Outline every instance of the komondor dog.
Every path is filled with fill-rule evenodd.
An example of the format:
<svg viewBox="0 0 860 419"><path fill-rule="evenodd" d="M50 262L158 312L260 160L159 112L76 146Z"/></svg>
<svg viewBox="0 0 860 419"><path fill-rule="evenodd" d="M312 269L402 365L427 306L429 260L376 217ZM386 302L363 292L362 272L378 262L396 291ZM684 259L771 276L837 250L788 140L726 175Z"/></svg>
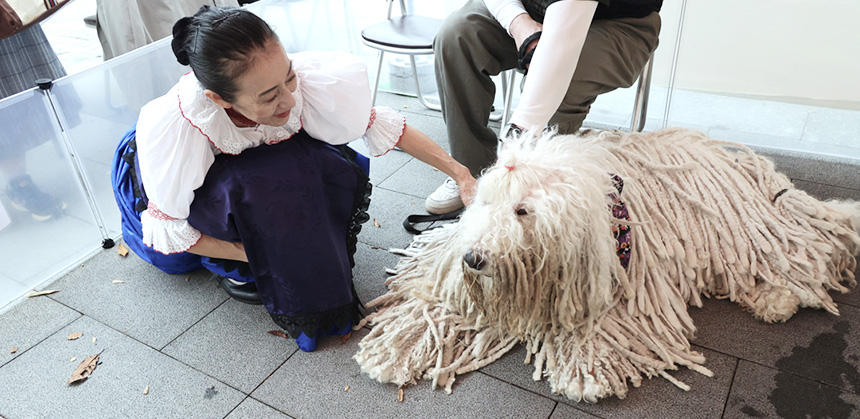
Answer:
<svg viewBox="0 0 860 419"><path fill-rule="evenodd" d="M642 134L610 132L580 136L550 136L506 145L497 163L480 178L475 200L458 222L417 236L387 282L389 292L368 304L378 309L365 319L373 326L354 358L373 379L403 385L426 378L450 392L456 375L476 370L500 358L520 341L524 343L537 380L546 377L554 393L590 402L613 395L624 398L630 384L638 388L644 377L662 376L684 390L689 387L666 372L683 366L711 377L702 354L691 349L690 340L696 330L686 306L702 306L702 296L731 299L765 322L785 322L801 307L815 307L839 314L828 290L846 291L856 284L854 273L860 242L860 203L820 201L799 190L767 160L742 145L711 139L695 131L675 129Z"/></svg>

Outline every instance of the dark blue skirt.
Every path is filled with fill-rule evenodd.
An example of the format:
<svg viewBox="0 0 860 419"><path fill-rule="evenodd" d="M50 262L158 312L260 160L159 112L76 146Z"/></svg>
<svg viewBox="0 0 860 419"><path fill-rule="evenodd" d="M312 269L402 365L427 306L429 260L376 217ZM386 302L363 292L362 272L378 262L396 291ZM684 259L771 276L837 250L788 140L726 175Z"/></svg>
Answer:
<svg viewBox="0 0 860 419"><path fill-rule="evenodd" d="M241 280L254 280L263 303L275 322L294 338L306 337L315 341L316 336L345 332L361 318L360 304L353 285L352 270L357 235L363 223L369 218L366 211L369 204L368 159L345 146L333 146L314 139L302 130L287 141L246 150L240 155L217 155L202 185L195 193L188 220L191 225L205 234L222 240L243 243L249 263L209 259L188 253L164 255L143 244L140 223L140 212L146 209L146 198L135 162L134 141L135 132L133 128L124 137L116 151L112 175L115 195L122 215L123 238L130 248L142 258L168 273L179 273L205 267L219 274Z"/></svg>

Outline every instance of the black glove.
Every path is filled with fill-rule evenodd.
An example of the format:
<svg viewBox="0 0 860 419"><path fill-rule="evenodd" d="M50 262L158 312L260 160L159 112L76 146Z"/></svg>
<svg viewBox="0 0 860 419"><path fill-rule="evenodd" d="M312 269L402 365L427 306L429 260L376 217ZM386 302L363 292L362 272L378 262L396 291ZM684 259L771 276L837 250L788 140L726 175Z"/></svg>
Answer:
<svg viewBox="0 0 860 419"><path fill-rule="evenodd" d="M540 39L542 32L538 31L526 38L521 45L518 51L517 69L523 73L523 74L527 74L528 68L527 68L531 61L536 48L530 49L532 50L527 50L529 45L534 41Z"/></svg>

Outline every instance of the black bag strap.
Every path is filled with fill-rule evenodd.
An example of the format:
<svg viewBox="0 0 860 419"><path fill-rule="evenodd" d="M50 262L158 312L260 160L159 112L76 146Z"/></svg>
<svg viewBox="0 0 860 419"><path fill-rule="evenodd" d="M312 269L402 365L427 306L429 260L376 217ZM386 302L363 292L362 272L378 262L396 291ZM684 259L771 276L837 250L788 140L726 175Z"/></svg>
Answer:
<svg viewBox="0 0 860 419"><path fill-rule="evenodd" d="M439 227L441 225L434 225L435 222L440 221L445 221L458 219L464 210L464 208L462 208L452 212L441 214L417 214L409 215L403 222L403 226L408 233L415 234L419 234L431 229ZM425 223L430 223L427 227L423 228L416 227L418 224L422 224Z"/></svg>

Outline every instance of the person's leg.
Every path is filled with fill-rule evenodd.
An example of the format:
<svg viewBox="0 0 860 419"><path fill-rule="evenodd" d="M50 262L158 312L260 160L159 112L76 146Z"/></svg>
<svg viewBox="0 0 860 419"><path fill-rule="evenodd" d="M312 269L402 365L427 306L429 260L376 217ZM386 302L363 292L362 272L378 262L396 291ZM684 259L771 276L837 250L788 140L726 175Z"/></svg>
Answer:
<svg viewBox="0 0 860 419"><path fill-rule="evenodd" d="M550 120L550 126L556 125L560 133L566 134L575 133L581 126L597 96L620 87L629 87L635 82L657 45L660 28L660 18L657 12L642 18L626 18L594 21L590 28L570 87L558 110Z"/></svg>
<svg viewBox="0 0 860 419"><path fill-rule="evenodd" d="M497 135L487 125L495 94L495 85L490 77L516 65L517 54L514 41L488 11L482 0L471 0L445 20L434 41L436 80L452 156L477 176L496 159ZM425 209L432 214L448 213L463 207L458 188L453 179L449 178L425 200Z"/></svg>
<svg viewBox="0 0 860 419"><path fill-rule="evenodd" d="M353 287L351 267L351 233L356 222L355 209L361 206L359 197L362 179L366 182L366 175L359 176L350 160L331 146L312 139L302 132L289 140L270 146L262 146L246 150L239 156L219 155L210 169L202 186L196 190L188 219L189 223L203 233L218 239L243 243L260 298L275 322L295 338L305 337L298 341L303 350L313 350L316 337L345 330L360 319L359 302Z"/></svg>
<svg viewBox="0 0 860 419"><path fill-rule="evenodd" d="M434 41L436 79L451 149L452 156L468 168L475 176L494 162L497 143L496 133L487 126L495 94L495 85L490 77L516 65L517 53L514 41L487 10L482 0L471 0L445 20Z"/></svg>

